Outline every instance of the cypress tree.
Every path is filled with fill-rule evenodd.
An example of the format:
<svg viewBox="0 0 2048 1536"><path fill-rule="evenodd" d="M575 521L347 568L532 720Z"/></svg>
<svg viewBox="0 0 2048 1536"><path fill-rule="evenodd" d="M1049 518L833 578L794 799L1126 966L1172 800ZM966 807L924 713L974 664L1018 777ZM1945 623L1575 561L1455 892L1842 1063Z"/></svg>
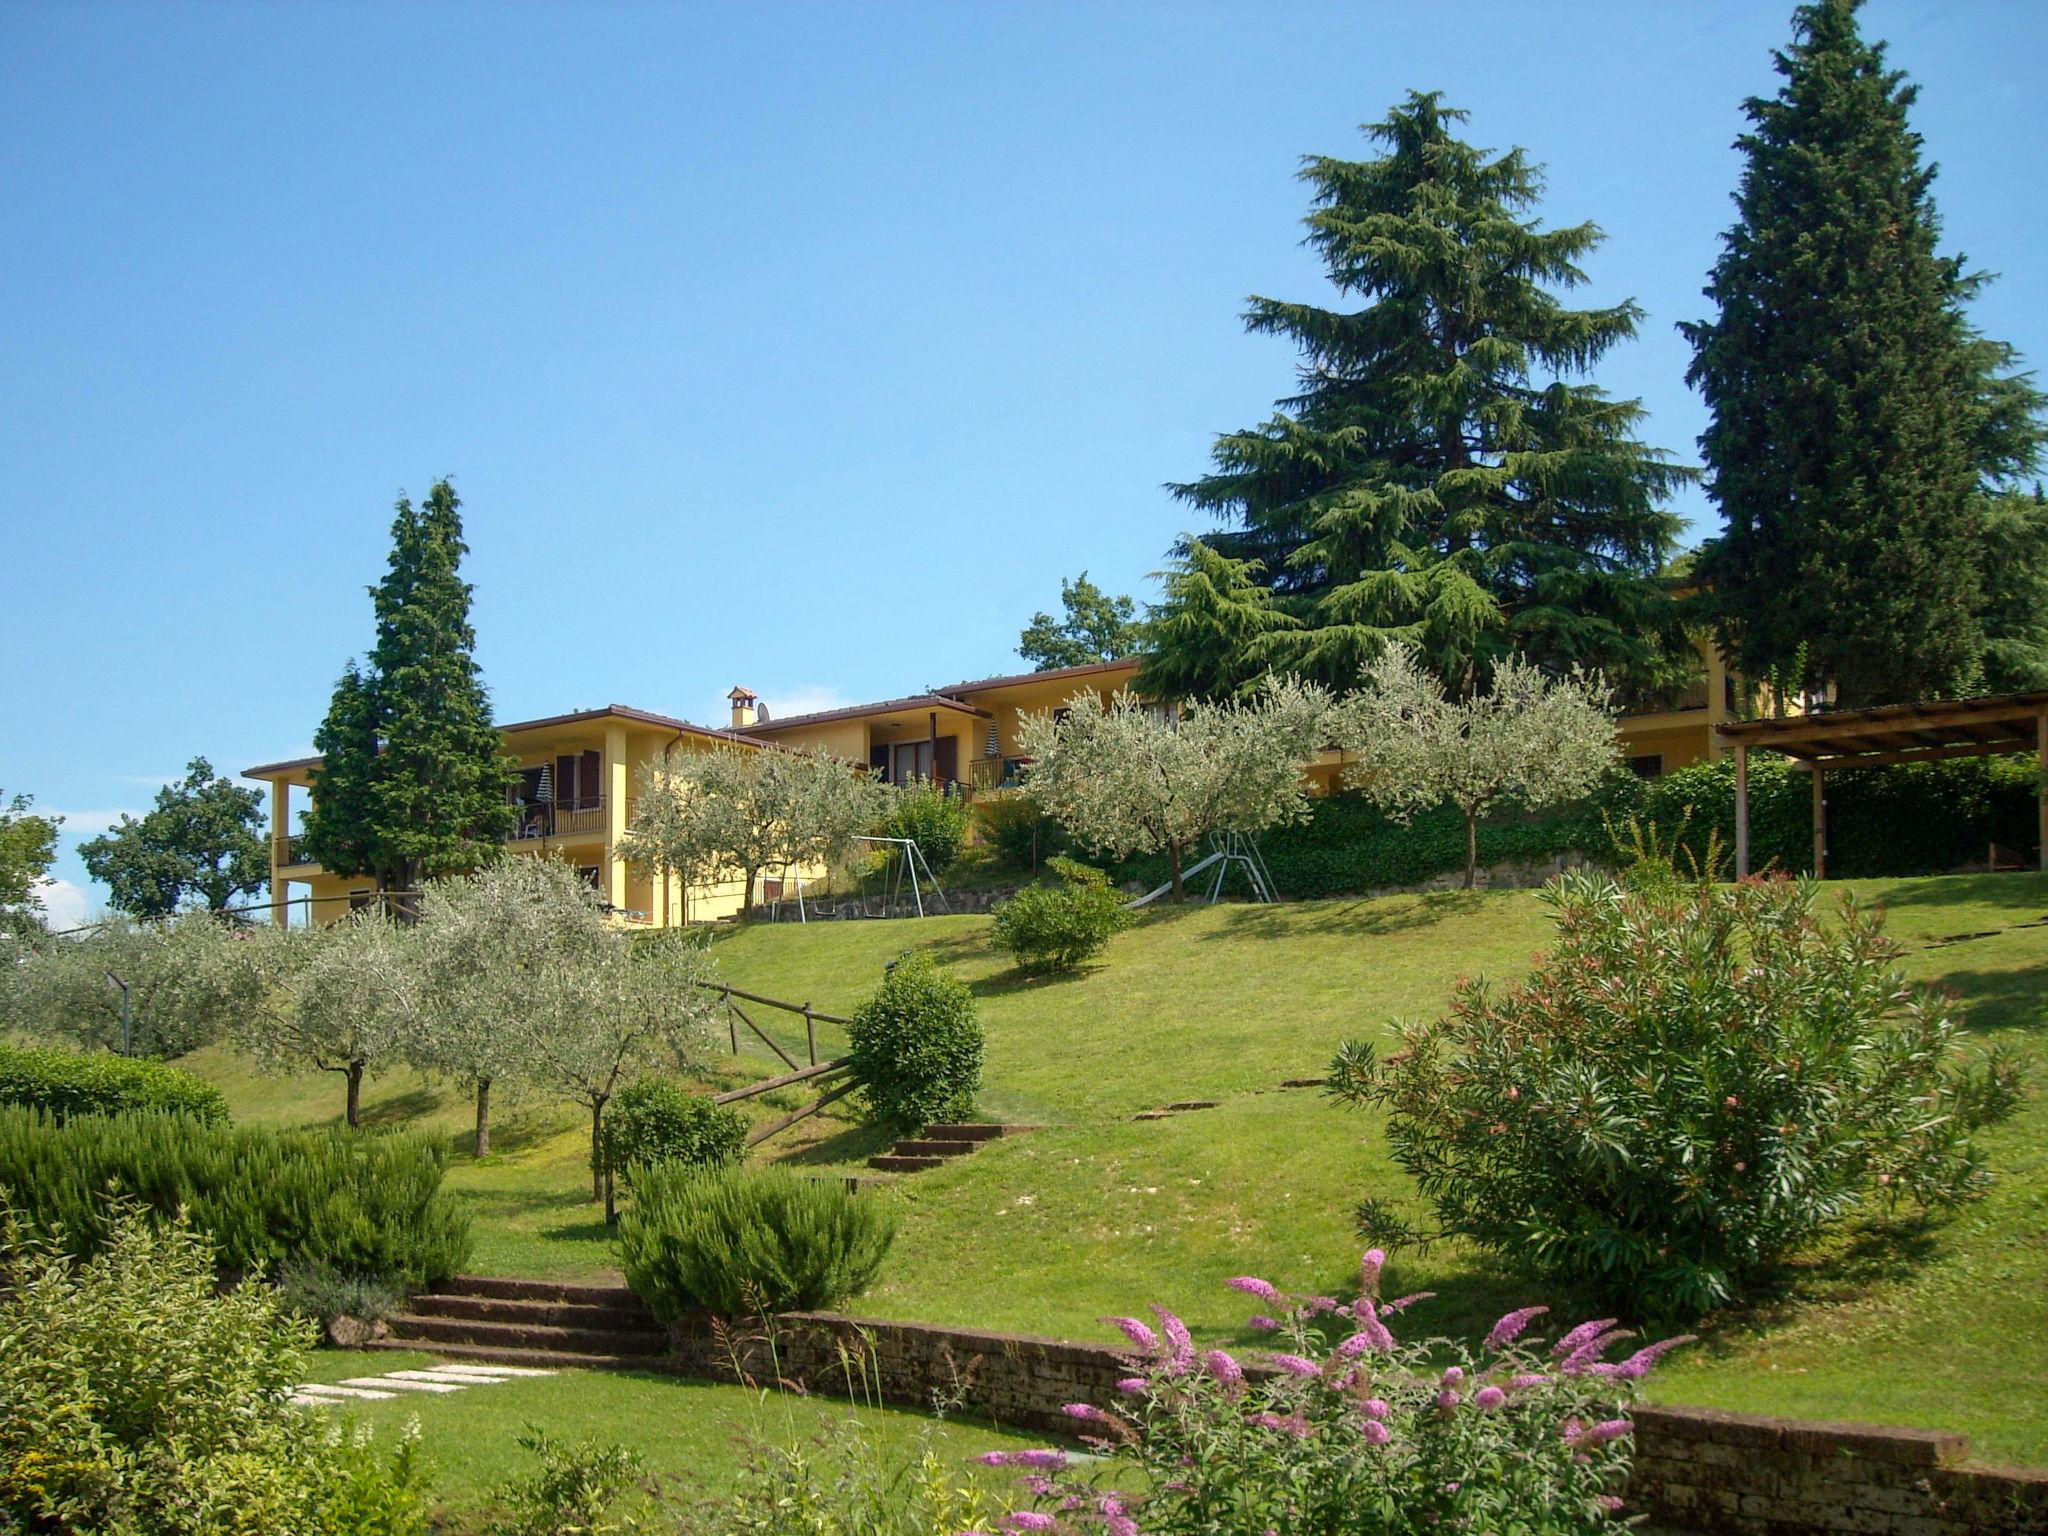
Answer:
<svg viewBox="0 0 2048 1536"><path fill-rule="evenodd" d="M1792 47L1774 55L1783 83L1775 97L1749 99L1738 212L1706 289L1717 316L1682 328L1696 351L1690 375L1712 412L1701 446L1727 527L1699 562L1724 650L1750 676L1780 675L1804 656L1805 687L1832 685L1841 706L1938 696L1974 686L1983 675L1990 598L1984 578L1984 491L2033 461L2039 396L2010 370L2011 351L1972 332L1963 307L1983 280L1937 250L1939 227L1919 137L1907 124L1915 90L1858 31L1859 0L1820 0L1796 11Z"/></svg>
<svg viewBox="0 0 2048 1536"><path fill-rule="evenodd" d="M1530 213L1542 193L1541 171L1519 150L1483 152L1453 134L1466 117L1432 93L1414 93L1364 133L1385 153L1363 162L1308 156L1301 175L1314 191L1307 237L1341 295L1366 301L1351 311L1254 296L1245 318L1248 330L1291 337L1302 349L1298 389L1264 425L1218 438L1212 474L1172 490L1227 522L1209 542L1220 556L1262 567L1277 612L1296 622L1261 626L1252 662L1341 688L1391 639L1412 643L1452 686L1469 690L1496 656L1520 650L1543 664L1596 666L1625 688L1671 680L1675 615L1659 575L1680 527L1662 501L1690 473L1635 438L1644 410L1580 380L1611 347L1633 336L1641 313L1634 304L1569 309L1556 294L1585 280L1577 262L1603 238L1590 222L1547 231ZM1167 669L1179 644L1169 626L1159 643Z"/></svg>
<svg viewBox="0 0 2048 1536"><path fill-rule="evenodd" d="M515 816L506 792L511 775L476 663L469 609L473 589L458 573L465 552L457 495L445 479L436 482L419 508L403 497L397 502L388 572L372 592L377 634L367 671L349 664L315 743L325 755L306 825L309 852L334 874L373 874L383 889L411 889L426 878L475 868L496 856Z"/></svg>

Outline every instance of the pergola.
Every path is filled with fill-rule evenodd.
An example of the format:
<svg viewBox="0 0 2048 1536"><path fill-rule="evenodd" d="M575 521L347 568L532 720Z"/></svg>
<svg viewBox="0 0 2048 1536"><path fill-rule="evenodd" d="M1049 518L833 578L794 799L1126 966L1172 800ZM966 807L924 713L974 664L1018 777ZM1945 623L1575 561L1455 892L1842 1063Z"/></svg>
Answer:
<svg viewBox="0 0 2048 1536"><path fill-rule="evenodd" d="M2043 774L2040 792L2041 867L2048 871L2048 690L1924 704L1902 704L1718 725L1717 732L1734 749L1736 766L1736 866L1738 878L1748 874L1750 847L1748 755L1753 748L1781 752L1812 777L1814 873L1824 879L1826 860L1825 778L1833 770L2034 750Z"/></svg>

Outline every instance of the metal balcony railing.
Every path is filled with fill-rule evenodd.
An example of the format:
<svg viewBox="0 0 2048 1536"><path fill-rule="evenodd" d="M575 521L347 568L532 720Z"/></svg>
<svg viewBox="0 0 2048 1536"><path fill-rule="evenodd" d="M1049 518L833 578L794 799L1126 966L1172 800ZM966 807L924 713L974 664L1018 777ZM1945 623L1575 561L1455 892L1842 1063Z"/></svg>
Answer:
<svg viewBox="0 0 2048 1536"><path fill-rule="evenodd" d="M607 829L605 797L594 796L572 802L522 804L517 807L519 815L508 841L524 841L595 834L602 835Z"/></svg>
<svg viewBox="0 0 2048 1536"><path fill-rule="evenodd" d="M274 837L273 859L278 867L292 867L314 862L304 851L304 837L297 835Z"/></svg>

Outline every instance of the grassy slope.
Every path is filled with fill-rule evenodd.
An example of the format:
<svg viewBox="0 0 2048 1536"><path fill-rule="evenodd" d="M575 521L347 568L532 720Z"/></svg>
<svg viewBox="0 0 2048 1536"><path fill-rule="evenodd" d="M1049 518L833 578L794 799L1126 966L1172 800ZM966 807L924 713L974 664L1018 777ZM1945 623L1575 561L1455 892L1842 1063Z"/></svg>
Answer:
<svg viewBox="0 0 2048 1536"><path fill-rule="evenodd" d="M859 1305L869 1313L1096 1338L1099 1316L1157 1298L1181 1308L1206 1335L1240 1339L1245 1308L1220 1280L1250 1268L1294 1289L1339 1290L1356 1260L1348 1213L1361 1194L1404 1195L1373 1121L1277 1083L1318 1073L1339 1041L1436 1008L1457 975L1516 973L1548 934L1536 896L1507 892L1163 912L1118 939L1105 963L1077 978L1020 983L986 947L986 918L749 928L716 945L721 970L733 983L843 1013L872 985L886 960L912 944L928 947L977 990L988 1035L985 1110L1046 1129L896 1186L904 1227L879 1284ZM2039 1096L1989 1143L2001 1182L1992 1197L1933 1232L1873 1227L1767 1307L1725 1323L1669 1369L1658 1389L1667 1398L1763 1411L1924 1424L1969 1431L1987 1457L2048 1462L2048 1138L2048 1107ZM2036 1085L2048 1079L2048 928L2016 928L2048 911L2048 879L2029 875L1855 883L1860 894L1885 900L1914 976L1954 988L1974 1032L2008 1039L2033 1058ZM534 1274L596 1273L614 1261L581 1193L583 1143L575 1116L539 1107L500 1135L501 1154L482 1167L460 1158L451 1182L477 1204L480 1270ZM1394 1262L1392 1284L1442 1293L1413 1314L1416 1326L1439 1332L1482 1327L1507 1306L1538 1297L1455 1246ZM303 1119L308 1085L278 1085L218 1056L207 1064L244 1118ZM820 1116L807 1138L778 1138L781 1157L815 1166L858 1165L880 1141L855 1125ZM459 1138L463 1107L396 1078L371 1092L376 1113L416 1116ZM1184 1098L1222 1098L1223 1107L1159 1122L1133 1122L1136 1110ZM339 1089L314 1082L319 1115L331 1114ZM1929 949L1930 938L1993 930L1996 934ZM739 1063L766 1070L765 1052Z"/></svg>

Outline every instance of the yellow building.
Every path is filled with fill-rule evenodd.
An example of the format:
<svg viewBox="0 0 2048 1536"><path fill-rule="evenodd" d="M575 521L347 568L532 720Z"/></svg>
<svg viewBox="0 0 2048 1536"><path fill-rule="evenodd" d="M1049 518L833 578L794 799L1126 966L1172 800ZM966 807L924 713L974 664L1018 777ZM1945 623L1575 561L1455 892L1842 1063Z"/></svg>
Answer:
<svg viewBox="0 0 2048 1536"><path fill-rule="evenodd" d="M675 876L659 879L621 857L617 849L631 818L639 771L669 750L711 750L722 746L824 750L895 784L925 779L975 790L1016 783L1024 763L1019 740L1024 716L1063 708L1077 692L1090 691L1106 700L1132 687L1140 662L1127 660L965 681L923 694L780 719L768 719L755 694L742 687L730 691L730 729L718 730L619 705L512 724L501 729L505 748L518 762L519 823L507 846L517 852L563 856L582 869L615 913L629 923L658 927L730 917L740 906L740 881L685 888ZM1723 751L1715 727L1736 719L1739 685L1711 646L1702 644L1703 679L1650 710L1621 717L1622 751L1636 772L1651 777ZM272 786L272 914L283 924L293 902L304 900L317 921L328 921L375 898L372 880L334 876L304 858L293 834L294 790L310 795L322 759L314 757L252 767L244 775ZM1347 756L1332 749L1305 771L1315 793L1339 789ZM765 876L757 900L778 895L780 882Z"/></svg>
<svg viewBox="0 0 2048 1536"><path fill-rule="evenodd" d="M710 750L732 744L759 750L764 744L734 732L713 730L650 712L614 705L503 726L503 747L518 763L518 780L512 792L521 814L507 847L516 852L563 857L581 869L616 915L632 924L660 927L727 917L739 908L740 881L684 888L677 876L660 877L623 859L617 851L632 814L639 770L669 750ZM304 856L292 829L296 790L310 797L322 759L318 756L251 767L243 775L271 785L271 896L274 921L286 923L291 902L302 901L316 921L327 922L375 899L373 880L335 876Z"/></svg>

